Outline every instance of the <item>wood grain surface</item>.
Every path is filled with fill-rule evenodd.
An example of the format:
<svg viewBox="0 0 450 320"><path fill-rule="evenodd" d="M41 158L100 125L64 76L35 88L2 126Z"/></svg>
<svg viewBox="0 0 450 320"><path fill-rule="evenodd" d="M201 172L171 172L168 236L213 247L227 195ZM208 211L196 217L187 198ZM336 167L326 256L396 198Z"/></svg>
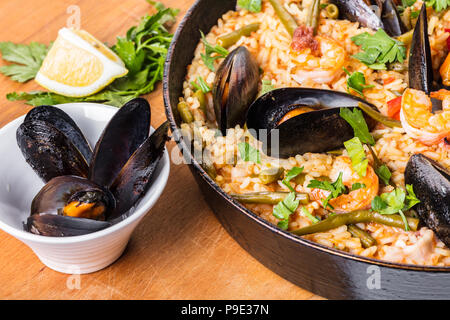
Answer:
<svg viewBox="0 0 450 320"><path fill-rule="evenodd" d="M256 261L227 234L206 204L187 166L172 164L170 177L163 195L137 228L124 254L111 266L103 270L77 278L56 272L44 266L27 246L0 230L0 299L320 299L320 297L293 285L275 274ZM59 29L65 26L70 15L66 9L75 4L81 8L81 28L91 33L101 41L113 44L117 35L122 35L144 15L151 10L146 0L1 0L0 5L0 41L12 41L18 43L41 42L47 44L55 39ZM30 107L20 102L8 102L4 96L9 92L42 89L33 81L23 84L12 81L0 74L0 127L28 111ZM152 125L157 126L165 120L161 83L154 92L147 96L152 108ZM179 21L194 0L161 0L165 5L180 9ZM168 144L169 153L179 152L173 141Z"/></svg>

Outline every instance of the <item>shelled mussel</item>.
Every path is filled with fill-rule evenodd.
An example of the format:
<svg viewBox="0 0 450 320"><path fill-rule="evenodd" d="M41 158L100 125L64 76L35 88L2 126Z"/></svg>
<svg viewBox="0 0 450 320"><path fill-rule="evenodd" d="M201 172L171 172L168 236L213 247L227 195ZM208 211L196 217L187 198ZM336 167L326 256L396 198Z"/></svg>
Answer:
<svg viewBox="0 0 450 320"><path fill-rule="evenodd" d="M344 142L354 136L353 130L347 122L339 116L340 108L349 107L357 107L360 102L375 108L362 99L345 93L327 90L307 88L280 88L272 91L258 98L250 107L247 114L247 126L256 137L263 142L263 151L271 156L285 158L308 152L318 153L332 150L342 147ZM376 123L370 118L366 119L370 129L374 127ZM262 137L260 133L265 134L264 129L267 129L267 136Z"/></svg>
<svg viewBox="0 0 450 320"><path fill-rule="evenodd" d="M36 234L47 236L73 236L85 234L103 229L124 218L129 210L140 200L152 183L157 166L163 154L165 143L168 139L168 122L164 123L149 136L150 124L150 106L146 100L139 98L127 102L111 119L97 142L93 152L87 140L73 120L64 111L52 106L39 106L30 111L16 133L17 142L26 160L46 184L32 200L31 213L25 225L26 230Z"/></svg>

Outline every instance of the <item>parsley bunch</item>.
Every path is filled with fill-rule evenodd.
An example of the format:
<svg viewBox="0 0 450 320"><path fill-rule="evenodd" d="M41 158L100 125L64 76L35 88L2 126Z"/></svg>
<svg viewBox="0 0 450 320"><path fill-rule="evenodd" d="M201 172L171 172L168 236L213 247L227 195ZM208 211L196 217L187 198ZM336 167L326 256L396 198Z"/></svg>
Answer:
<svg viewBox="0 0 450 320"><path fill-rule="evenodd" d="M344 184L343 185L342 177L343 173L341 172L340 171L338 178L332 183L328 181L311 180L307 187L310 188L315 188L330 191L330 193L327 198L323 199L322 202L324 208L330 207L334 211L334 207L330 204L329 203L330 200L338 197L343 194L348 192L348 190Z"/></svg>
<svg viewBox="0 0 450 320"><path fill-rule="evenodd" d="M166 27L174 22L179 10L164 7L161 3L153 1L147 1L158 10L154 15L147 15L143 17L138 25L133 27L128 30L125 37L118 37L117 42L111 49L122 59L129 72L125 77L119 78L98 93L86 97L76 98L64 96L50 92L38 91L17 93L15 92L7 94L7 99L12 101L24 100L31 105L40 105L45 104L52 105L62 103L88 101L102 102L114 106L121 106L128 101L141 95L146 94L154 90L156 83L162 80L164 63L172 37ZM34 78L47 52L47 48L43 45L32 43L28 46L8 43L0 43L3 59L14 62L20 63L24 66L12 65L2 67L1 72L21 82Z"/></svg>
<svg viewBox="0 0 450 320"><path fill-rule="evenodd" d="M386 63L392 63L397 61L401 63L406 59L406 49L403 42L399 41L388 36L384 30L380 29L373 35L366 32L360 34L351 38L351 39L356 45L361 46L362 52L359 52L352 56L354 58L359 60L372 69L381 70L386 70Z"/></svg>

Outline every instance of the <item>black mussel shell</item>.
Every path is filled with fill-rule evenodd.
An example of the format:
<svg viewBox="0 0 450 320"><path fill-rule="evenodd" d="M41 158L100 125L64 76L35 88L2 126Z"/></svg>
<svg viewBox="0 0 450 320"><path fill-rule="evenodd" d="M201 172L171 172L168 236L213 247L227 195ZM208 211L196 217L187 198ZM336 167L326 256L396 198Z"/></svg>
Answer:
<svg viewBox="0 0 450 320"><path fill-rule="evenodd" d="M225 136L227 128L233 128L237 125L243 126L247 109L257 95L259 82L259 67L252 57L249 51L244 47L238 47L230 53L221 64L217 71L213 88L213 93L214 107L217 123L220 130Z"/></svg>
<svg viewBox="0 0 450 320"><path fill-rule="evenodd" d="M422 202L413 207L423 222L431 229L435 232L438 237L448 246L450 246L450 172L431 159L421 154L415 154L408 161L405 172L405 183L412 185L417 198Z"/></svg>
<svg viewBox="0 0 450 320"><path fill-rule="evenodd" d="M89 170L89 179L105 187L109 187L119 172L131 156L145 140L148 137L150 125L150 107L147 101L141 98L137 98L128 102L123 106L119 110L110 121L103 132L95 147Z"/></svg>
<svg viewBox="0 0 450 320"><path fill-rule="evenodd" d="M408 65L409 73L409 87L415 89L423 91L428 94L432 91L433 81L433 72L430 47L428 33L427 16L426 5L423 3L413 34L409 57L409 67Z"/></svg>
<svg viewBox="0 0 450 320"><path fill-rule="evenodd" d="M393 37L396 37L408 31L406 27L402 21L398 12L395 4L393 0L383 0L382 3L381 17L386 33Z"/></svg>
<svg viewBox="0 0 450 320"><path fill-rule="evenodd" d="M345 141L351 139L354 135L353 129L344 119L339 116L340 108L345 107L357 107L360 102L374 107L362 99L345 93L327 90L304 88L282 88L271 91L260 97L250 106L247 115L247 127L263 144L263 151L271 156L285 158L308 152L321 153L342 147ZM318 110L303 113L279 124L286 113L300 107L307 107ZM377 124L373 119L365 117L370 130ZM259 130L267 129L267 135Z"/></svg>
<svg viewBox="0 0 450 320"><path fill-rule="evenodd" d="M66 135L67 138L69 139L85 158L87 163L89 163L91 159L92 155L92 149L87 140L80 129L71 117L67 113L60 109L54 106L42 105L43 106L38 106L29 111L25 118L24 122L32 120L38 120L50 123L52 125Z"/></svg>
<svg viewBox="0 0 450 320"><path fill-rule="evenodd" d="M107 219L115 206L115 200L110 192L97 184L84 178L73 176L59 176L49 181L39 192L32 201L31 208L31 215L43 214L66 215L64 208L71 203L76 203L93 204L92 209L97 208L101 209L99 216L95 219L100 220Z"/></svg>
<svg viewBox="0 0 450 320"><path fill-rule="evenodd" d="M384 26L381 20L368 5L364 0L331 0L331 2L337 6L339 10L339 15L341 19L345 19L349 20L353 22L359 22L361 26L370 28L374 30L384 29Z"/></svg>
<svg viewBox="0 0 450 320"><path fill-rule="evenodd" d="M42 179L46 182L57 176L70 175L74 175L82 177L87 177L89 169L86 161L84 157L80 152L66 136L66 135L52 125L46 122L38 120L30 120L21 124L16 132L16 137L18 145L27 162Z"/></svg>
<svg viewBox="0 0 450 320"><path fill-rule="evenodd" d="M112 219L116 218L125 213L136 204L139 199L143 196L150 186L153 180L152 177L163 154L165 144L168 139L169 122L165 122L160 127L156 129L130 158L117 176L110 189L117 202L116 207L110 217Z"/></svg>
<svg viewBox="0 0 450 320"><path fill-rule="evenodd" d="M77 236L87 234L101 230L111 226L111 222L92 220L93 219L76 218L65 216L49 214L36 214L28 217L25 227L26 230L37 235L57 237Z"/></svg>

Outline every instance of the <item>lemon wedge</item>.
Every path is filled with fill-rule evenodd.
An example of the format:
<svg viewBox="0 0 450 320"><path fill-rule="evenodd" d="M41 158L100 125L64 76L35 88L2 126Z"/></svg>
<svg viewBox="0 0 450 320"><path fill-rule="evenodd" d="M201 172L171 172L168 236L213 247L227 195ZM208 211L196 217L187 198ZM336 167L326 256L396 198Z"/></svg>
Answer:
<svg viewBox="0 0 450 320"><path fill-rule="evenodd" d="M39 84L50 91L66 96L75 97L83 97L96 93L112 82L116 78L126 75L128 71L125 67L123 61L110 49L86 31L63 28L58 31L58 36L52 46L43 62L41 67L36 76L35 79Z"/></svg>

